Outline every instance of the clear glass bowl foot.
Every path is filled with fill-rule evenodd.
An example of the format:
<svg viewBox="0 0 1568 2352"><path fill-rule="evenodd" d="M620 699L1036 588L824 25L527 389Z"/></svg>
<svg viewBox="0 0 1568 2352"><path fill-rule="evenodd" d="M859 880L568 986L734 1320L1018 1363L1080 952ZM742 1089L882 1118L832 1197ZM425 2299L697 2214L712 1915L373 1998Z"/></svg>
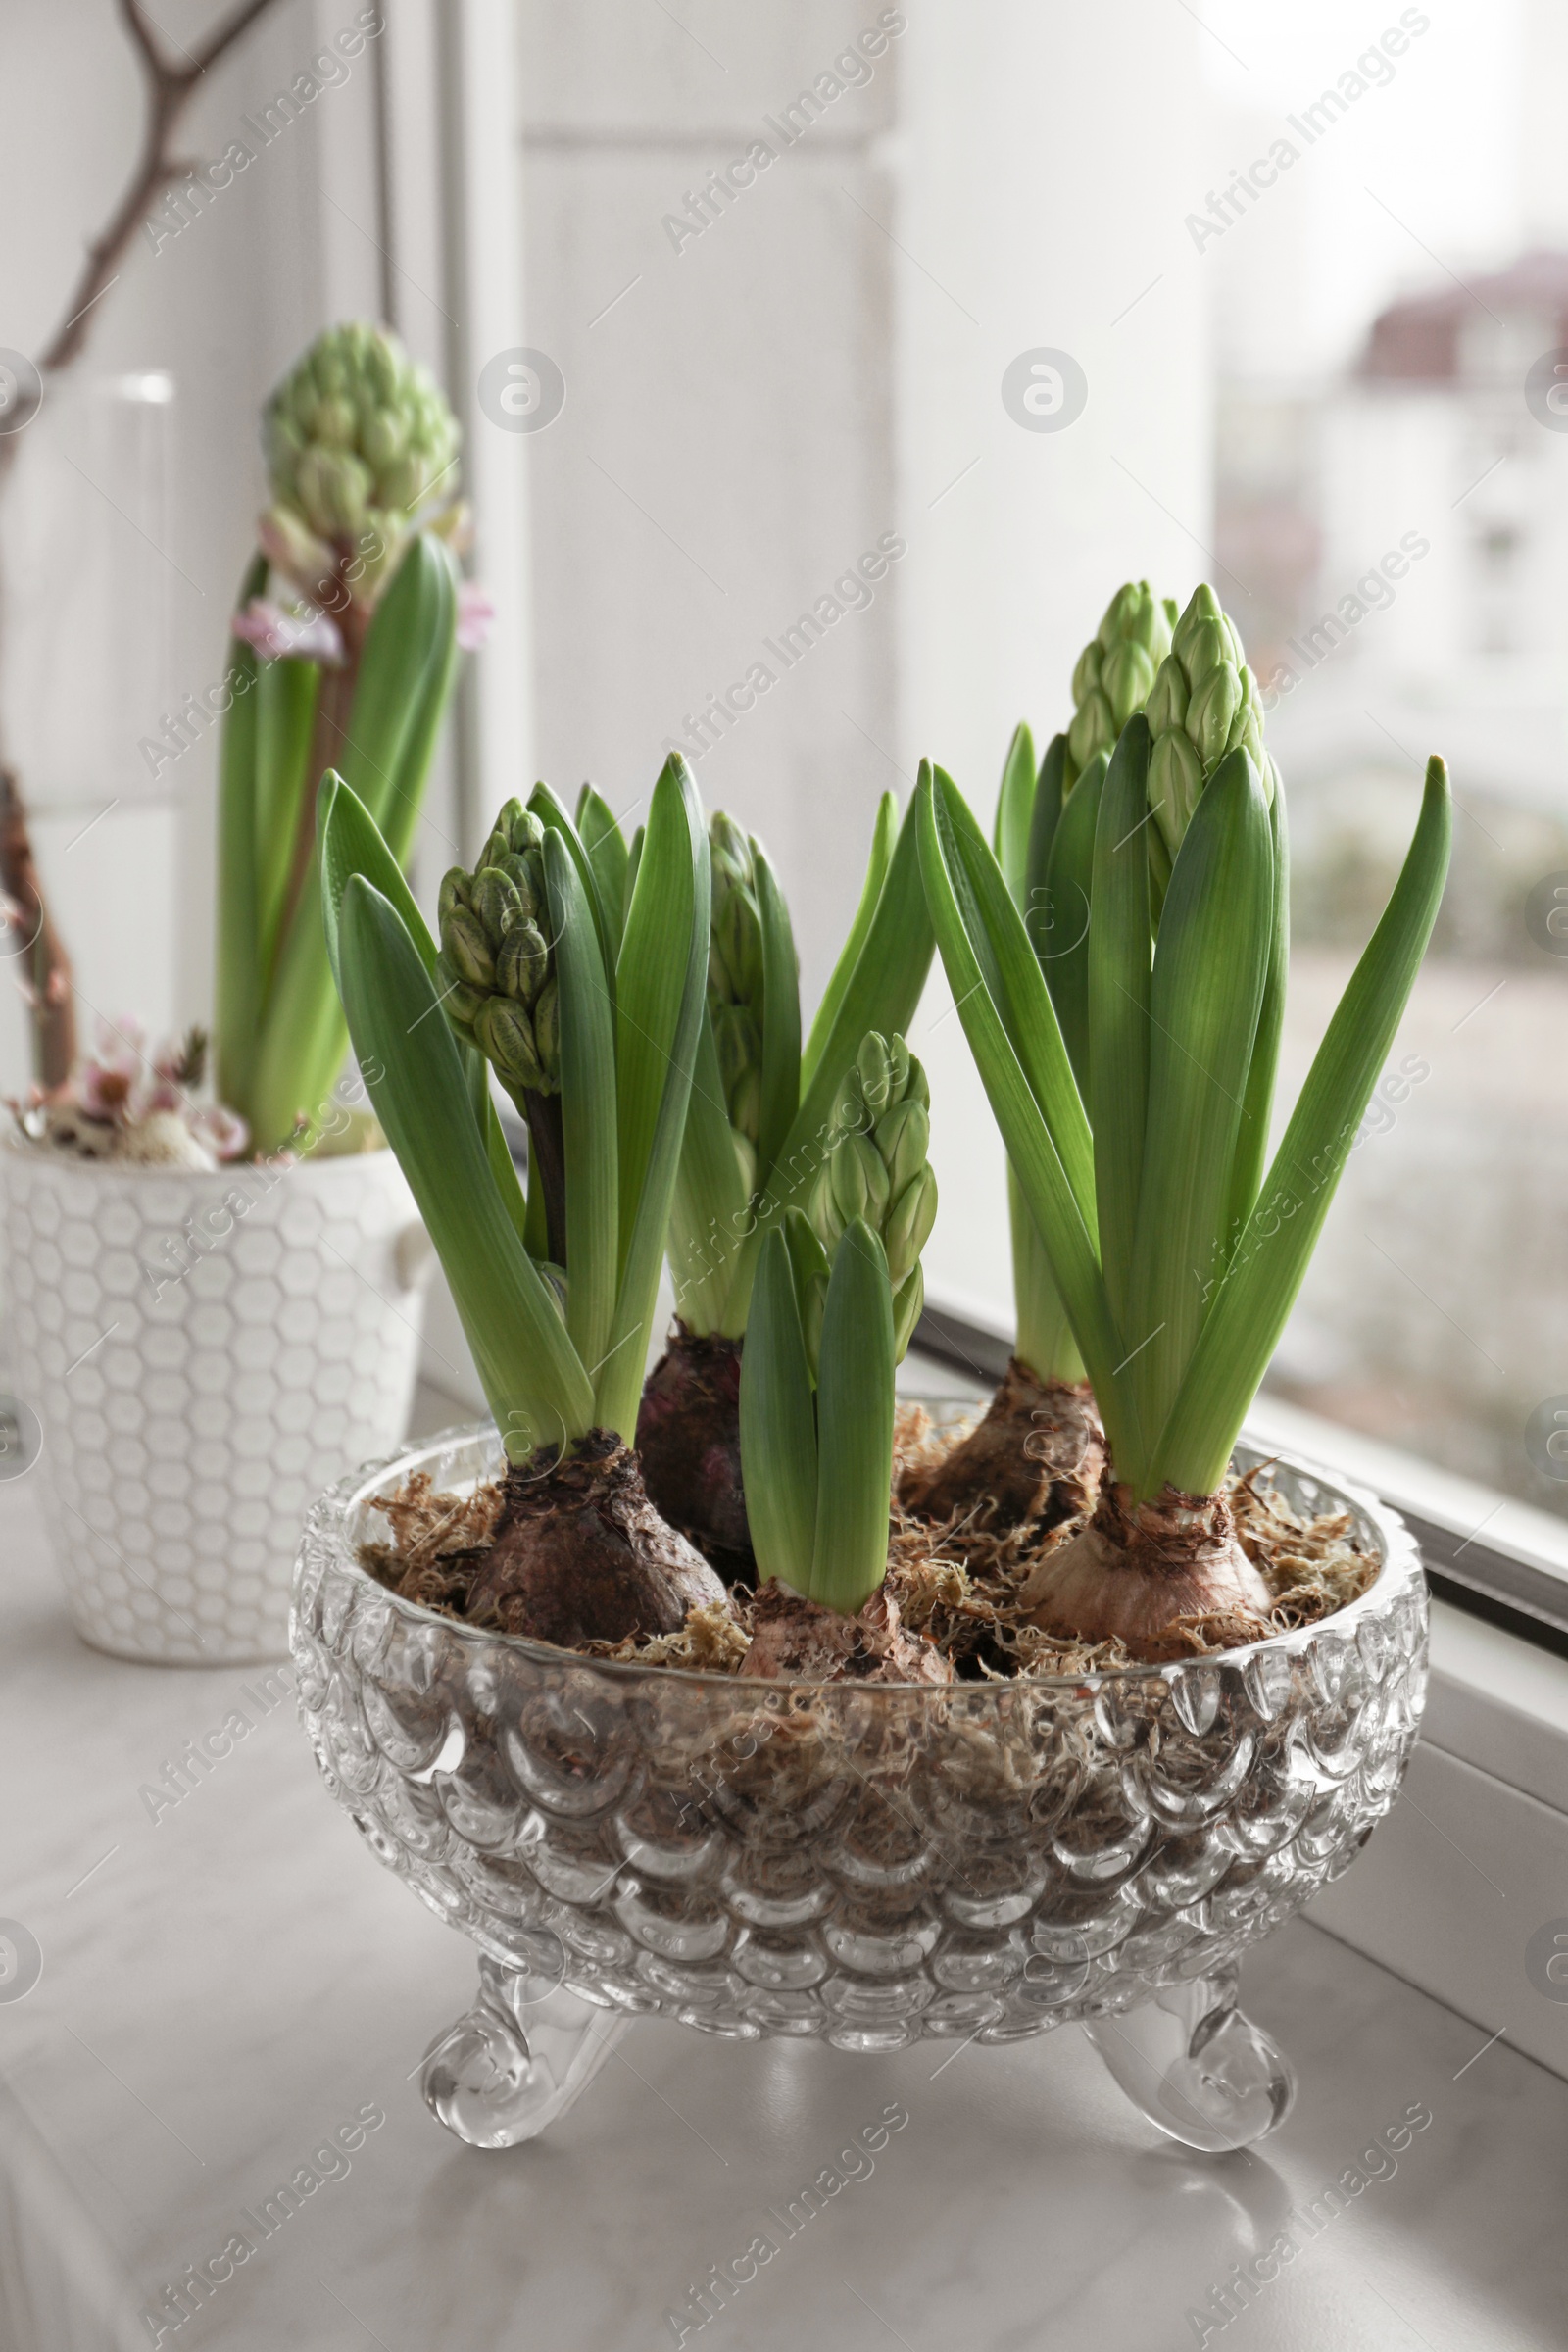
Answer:
<svg viewBox="0 0 1568 2352"><path fill-rule="evenodd" d="M509 2148L537 2136L573 2106L632 2021L578 1998L554 1980L507 1970L487 1956L480 1959L480 1990L474 2005L436 2038L424 2058L420 2086L428 2109L446 2129L471 2147Z"/></svg>
<svg viewBox="0 0 1568 2352"><path fill-rule="evenodd" d="M1285 2054L1236 2005L1237 1972L1232 1969L1162 1989L1152 2002L1120 2016L1086 2020L1084 2030L1125 2094L1156 2128L1187 2146L1208 2153L1232 2151L1263 2138L1284 2121L1296 2094L1295 2075Z"/></svg>

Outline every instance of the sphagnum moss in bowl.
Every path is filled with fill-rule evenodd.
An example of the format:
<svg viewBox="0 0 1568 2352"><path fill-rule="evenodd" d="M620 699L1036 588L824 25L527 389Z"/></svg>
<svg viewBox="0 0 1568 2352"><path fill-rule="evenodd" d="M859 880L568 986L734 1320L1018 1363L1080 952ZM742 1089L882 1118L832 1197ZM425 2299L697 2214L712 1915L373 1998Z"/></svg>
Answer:
<svg viewBox="0 0 1568 2352"><path fill-rule="evenodd" d="M897 1504L895 1379L913 1266L899 1199L920 1197L929 1113L923 1074L898 1035L867 1028L844 1067L817 1165L760 1194L737 1418L756 1592L725 1587L652 1505L628 1443L650 1319L700 1030L709 932L709 847L683 765L661 777L618 926L594 904L589 847L553 800L506 811L474 875L450 876L438 952L360 804L335 785L323 803L327 934L358 1053L450 1277L503 1437L469 1432L351 1479L317 1509L298 1568L294 1632L303 1704L324 1773L378 1853L484 1952L480 2001L428 2054L425 2096L448 2127L480 2145L529 2137L574 2097L630 2013L654 2010L725 2034L820 2034L846 2049L894 2048L926 2034L1004 2039L1078 2016L1144 2111L1189 2145L1238 2146L1277 2124L1290 2093L1286 2064L1235 2008L1235 1958L1348 1863L1395 1793L1420 1714L1426 1623L1417 1554L1393 1514L1304 1464L1264 1463L1236 1440L1426 943L1446 860L1446 781L1435 762L1407 867L1332 1027L1268 1179L1244 1121L1268 1095L1283 975L1282 816L1244 745L1198 782L1152 906L1149 849L1117 858L1149 813L1149 722L1136 716L1101 779L1094 847L1087 1116L1041 969L1001 871L950 782L924 769L912 811L931 921L1110 1444L1100 1498L1038 1540L963 1564ZM546 1061L557 1058L564 1192L542 1220L487 1157L483 1055L524 1091ZM1237 1118L1218 1112L1177 1062L1221 1070ZM866 1002L852 985L835 1031Z"/></svg>

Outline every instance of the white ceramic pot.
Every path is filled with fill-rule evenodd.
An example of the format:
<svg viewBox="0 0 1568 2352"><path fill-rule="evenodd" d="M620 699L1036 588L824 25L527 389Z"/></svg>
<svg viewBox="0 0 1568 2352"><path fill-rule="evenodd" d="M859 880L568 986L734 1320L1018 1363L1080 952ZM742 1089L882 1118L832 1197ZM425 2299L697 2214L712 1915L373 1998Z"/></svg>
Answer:
<svg viewBox="0 0 1568 2352"><path fill-rule="evenodd" d="M288 1585L307 1503L349 1463L396 1446L405 1431L416 1376L428 1244L391 1152L205 1172L87 1162L16 1143L0 1152L9 1385L39 1423L43 1509L78 1633L112 1654L167 1663L226 1664L270 1659L287 1652Z"/></svg>

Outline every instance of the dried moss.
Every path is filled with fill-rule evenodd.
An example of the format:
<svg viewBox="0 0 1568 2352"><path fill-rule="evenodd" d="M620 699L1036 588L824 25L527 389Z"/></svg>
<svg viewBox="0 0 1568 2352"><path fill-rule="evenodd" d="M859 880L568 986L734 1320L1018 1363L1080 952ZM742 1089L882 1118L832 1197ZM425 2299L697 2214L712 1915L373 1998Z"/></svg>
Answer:
<svg viewBox="0 0 1568 2352"><path fill-rule="evenodd" d="M453 1616L464 1617L466 1599L479 1560L488 1545L502 1499L500 1481L485 1482L466 1496L436 1489L428 1472L416 1472L390 1497L376 1499L370 1506L386 1519L391 1530L391 1544L362 1543L359 1551L360 1564L400 1597Z"/></svg>
<svg viewBox="0 0 1568 2352"><path fill-rule="evenodd" d="M963 1682L1103 1674L1136 1664L1118 1640L1095 1644L1058 1640L1030 1623L1021 1611L1021 1592L1039 1563L1075 1532L1080 1520L1053 1528L996 1528L987 1513L973 1511L939 1527L917 1520L894 1502L887 1584L906 1629L932 1642ZM1372 1583L1379 1562L1355 1539L1353 1517L1348 1510L1302 1518L1266 1480L1267 1464L1226 1482L1239 1539L1275 1597L1267 1616L1211 1616L1178 1621L1176 1633L1192 1656L1211 1654L1309 1625L1345 1606ZM418 1473L376 1508L388 1520L392 1541L361 1545L361 1564L400 1596L458 1617L499 1508L500 1487L489 1483L466 1496L435 1492L428 1474ZM755 1594L743 1584L733 1589L726 1603L694 1609L679 1632L589 1646L587 1655L735 1676L751 1641ZM895 1429L896 1484L906 1471L937 1464L966 1432L964 1424L938 1430L919 1406L903 1406Z"/></svg>

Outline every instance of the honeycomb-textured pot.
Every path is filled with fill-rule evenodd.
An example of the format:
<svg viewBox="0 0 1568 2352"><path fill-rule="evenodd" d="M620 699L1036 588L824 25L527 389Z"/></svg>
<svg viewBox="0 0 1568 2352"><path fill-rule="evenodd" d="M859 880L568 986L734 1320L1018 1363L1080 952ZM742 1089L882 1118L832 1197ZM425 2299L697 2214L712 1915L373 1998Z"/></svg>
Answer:
<svg viewBox="0 0 1568 2352"><path fill-rule="evenodd" d="M493 1474L500 1458L494 1431L466 1431L364 1470L326 1495L310 1516L297 1571L291 1641L301 1706L325 1780L381 1860L504 1969L559 1977L589 2001L734 2035L823 2035L841 2047L887 2050L927 2034L1000 2041L1145 2003L1173 1983L1217 1975L1344 1870L1395 1798L1424 1699L1427 1607L1417 1549L1398 1520L1371 1497L1304 1465L1279 1463L1272 1476L1298 1506L1347 1507L1383 1563L1366 1594L1321 1625L1215 1658L1089 1678L944 1688L781 1685L583 1660L524 1640L475 1631L393 1596L356 1564L357 1542L386 1532L366 1504L422 1468L444 1488Z"/></svg>
<svg viewBox="0 0 1568 2352"><path fill-rule="evenodd" d="M404 1435L416 1369L423 1237L406 1182L390 1151L267 1168L233 1166L212 1173L87 1162L27 1146L0 1148L9 1385L40 1422L43 1512L77 1630L90 1644L129 1658L203 1664L249 1662L285 1654L290 1573L307 1503L348 1459L384 1451Z"/></svg>

